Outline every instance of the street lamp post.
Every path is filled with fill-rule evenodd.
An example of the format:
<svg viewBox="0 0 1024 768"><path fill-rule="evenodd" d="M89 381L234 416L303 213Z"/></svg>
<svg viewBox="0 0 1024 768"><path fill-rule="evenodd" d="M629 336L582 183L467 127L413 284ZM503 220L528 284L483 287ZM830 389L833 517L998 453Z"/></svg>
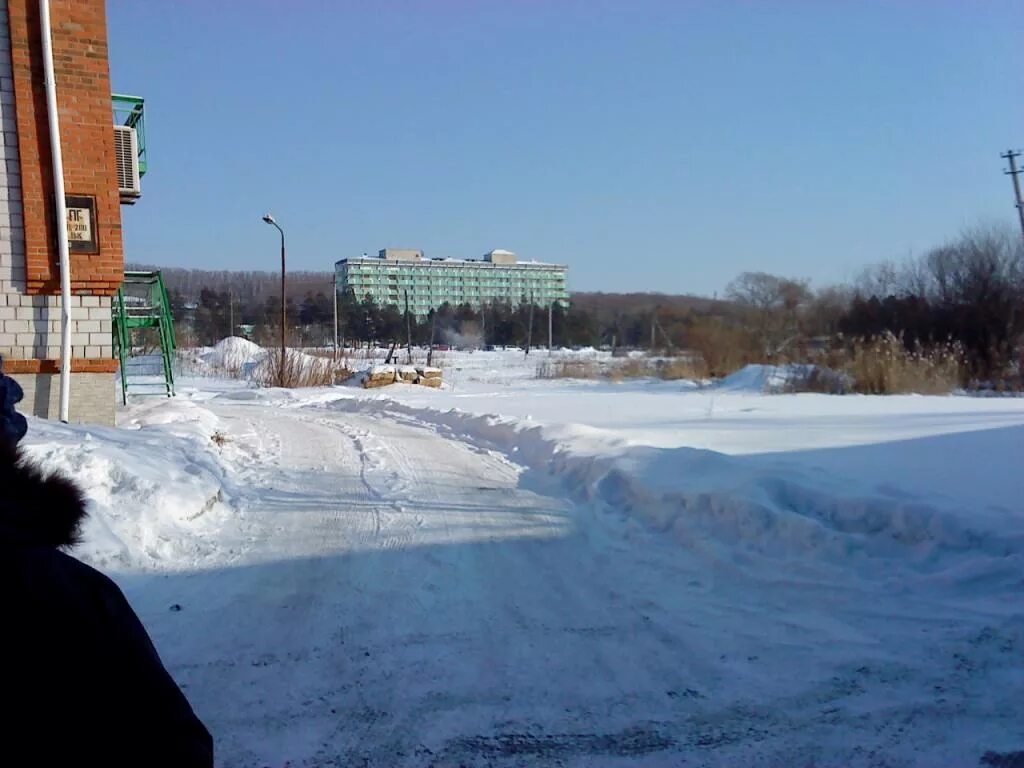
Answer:
<svg viewBox="0 0 1024 768"><path fill-rule="evenodd" d="M263 216L263 221L277 228L281 237L281 316L280 349L279 377L278 385L283 386L284 378L286 347L286 299L285 295L286 285L286 261L285 238L283 230L277 223L272 215L268 213Z"/></svg>
<svg viewBox="0 0 1024 768"><path fill-rule="evenodd" d="M333 306L334 328L334 359L337 360L339 356L339 335L338 312L338 295L337 272L337 267L335 266L333 285Z"/></svg>

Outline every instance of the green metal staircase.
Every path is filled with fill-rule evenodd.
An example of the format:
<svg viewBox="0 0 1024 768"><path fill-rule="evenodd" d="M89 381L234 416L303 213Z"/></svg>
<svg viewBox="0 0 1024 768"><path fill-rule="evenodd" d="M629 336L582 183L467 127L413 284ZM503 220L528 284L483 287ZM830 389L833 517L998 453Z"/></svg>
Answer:
<svg viewBox="0 0 1024 768"><path fill-rule="evenodd" d="M174 395L173 363L176 347L173 319L168 295L160 272L146 272L130 271L125 273L123 285L118 291L113 307L113 338L114 352L120 362L122 401L126 404L130 388L133 395Z"/></svg>

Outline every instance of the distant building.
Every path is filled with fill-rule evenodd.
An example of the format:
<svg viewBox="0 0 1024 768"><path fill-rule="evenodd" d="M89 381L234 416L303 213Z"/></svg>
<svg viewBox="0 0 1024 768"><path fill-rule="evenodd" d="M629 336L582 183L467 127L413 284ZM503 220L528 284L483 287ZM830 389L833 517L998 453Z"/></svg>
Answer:
<svg viewBox="0 0 1024 768"><path fill-rule="evenodd" d="M532 302L541 306L555 303L568 304L567 267L563 265L519 261L513 251L492 250L479 259L464 260L438 258L426 259L422 251L411 249L382 249L376 257L342 259L335 264L338 292L351 291L359 301L369 295L380 305L394 304L403 310L407 290L411 313L421 317L445 303L455 306L467 304L475 308L494 302L507 302L514 307Z"/></svg>

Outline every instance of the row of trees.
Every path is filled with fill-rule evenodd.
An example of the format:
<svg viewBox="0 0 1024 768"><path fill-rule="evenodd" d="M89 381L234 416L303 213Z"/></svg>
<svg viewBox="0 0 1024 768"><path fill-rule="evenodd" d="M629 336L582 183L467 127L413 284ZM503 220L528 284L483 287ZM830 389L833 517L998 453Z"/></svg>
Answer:
<svg viewBox="0 0 1024 768"><path fill-rule="evenodd" d="M1019 238L1001 229L976 229L910 260L871 266L855 283L812 290L807 281L763 273L744 273L729 284L724 300L653 294L577 293L568 307L554 306L550 320L554 345L651 348L660 352L687 350L700 354L712 374L725 373L745 363L806 359L827 348L889 334L897 335L910 348L924 348L956 342L964 351L967 369L973 378L998 378L1017 367L1024 328L1024 248ZM523 306L494 303L481 308L444 305L425 318L406 318L399 306L379 306L370 297L340 296L338 334L348 345L405 343L408 334L414 344L436 343L467 347L547 344L548 308ZM279 278L271 273L245 273L244 279L230 280L231 273L209 273L206 282L183 270L164 272L184 343L209 344L250 325L258 342L277 339L280 319ZM309 346L331 345L334 335L331 273L303 273L287 296L289 332L295 342ZM201 285L197 293L186 288Z"/></svg>
<svg viewBox="0 0 1024 768"><path fill-rule="evenodd" d="M809 348L849 346L861 340L871 341L891 334L899 338L907 349L925 351L954 345L962 351L967 378L989 380L1020 375L1024 337L1024 245L1019 236L1007 229L992 227L971 229L949 242L901 262L886 262L867 268L854 283L811 291L806 282L757 273L743 275L728 286L728 297L740 312L733 349L746 347L748 358L770 361L780 359L807 359Z"/></svg>

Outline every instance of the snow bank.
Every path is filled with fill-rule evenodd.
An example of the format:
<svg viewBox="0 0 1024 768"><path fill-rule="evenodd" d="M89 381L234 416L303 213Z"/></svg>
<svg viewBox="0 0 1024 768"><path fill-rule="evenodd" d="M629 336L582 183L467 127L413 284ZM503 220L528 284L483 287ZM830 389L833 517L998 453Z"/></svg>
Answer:
<svg viewBox="0 0 1024 768"><path fill-rule="evenodd" d="M787 391L795 384L805 380L815 369L814 365L798 364L774 365L751 364L722 379L714 385L717 390L733 393L778 393Z"/></svg>
<svg viewBox="0 0 1024 768"><path fill-rule="evenodd" d="M958 568L961 556L976 559L970 578L978 578L978 562L985 561L999 573L1011 566L1024 569L1024 516L1005 509L980 506L968 509L901 492L885 493L781 460L773 465L695 448L660 448L632 445L609 431L578 425L538 425L527 420L405 405L387 398L371 400L347 399L336 401L327 407L344 410L381 411L428 423L461 439L504 452L533 470L534 478L556 479L579 501L603 503L608 509L628 516L717 561L729 561L738 566L759 561L796 558L834 565L858 565L870 569L881 559L925 570Z"/></svg>
<svg viewBox="0 0 1024 768"><path fill-rule="evenodd" d="M265 384L276 380L279 355L248 340L238 337L230 337L221 340L218 344L189 358L185 358L185 370L196 375L208 375L226 372L234 377ZM310 354L291 347L287 351L287 369L297 376L308 376L327 377L334 366L334 360Z"/></svg>
<svg viewBox="0 0 1024 768"><path fill-rule="evenodd" d="M29 460L74 479L84 490L89 502L89 516L83 528L83 542L75 550L75 555L94 565L109 570L140 569L187 569L222 560L225 553L217 535L232 516L233 491L217 458L214 440L220 422L210 411L182 398L143 408L128 417L125 429L63 425L32 418L24 447Z"/></svg>
<svg viewBox="0 0 1024 768"><path fill-rule="evenodd" d="M237 371L258 363L266 357L267 353L262 347L246 339L239 337L228 337L220 341L208 352L200 356L211 367L229 371Z"/></svg>

